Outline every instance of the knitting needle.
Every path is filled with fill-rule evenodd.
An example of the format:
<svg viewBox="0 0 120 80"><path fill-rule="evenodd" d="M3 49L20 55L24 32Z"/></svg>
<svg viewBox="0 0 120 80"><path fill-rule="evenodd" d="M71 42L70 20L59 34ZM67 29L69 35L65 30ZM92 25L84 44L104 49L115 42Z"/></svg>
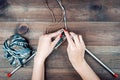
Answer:
<svg viewBox="0 0 120 80"><path fill-rule="evenodd" d="M66 12L64 7L61 2L61 0L56 0L60 7L63 13L64 26L64 28L63 30L62 28L62 32L60 36L60 39L57 43L54 49L57 49L66 39L64 32L64 29L66 29L67 30L68 29L67 25L67 21Z"/></svg>
<svg viewBox="0 0 120 80"><path fill-rule="evenodd" d="M86 48L85 51L94 59L100 64L108 71L116 78L118 78L118 74L113 72L108 66L107 66L99 59L91 52ZM56 49L63 43L59 43L61 44L59 44L54 48ZM64 38L64 42L66 39L67 38Z"/></svg>
<svg viewBox="0 0 120 80"><path fill-rule="evenodd" d="M57 2L61 8L63 13L64 26L64 27L67 31L67 28L68 30L67 23L66 11L64 7L61 2L61 0L57 0Z"/></svg>
<svg viewBox="0 0 120 80"><path fill-rule="evenodd" d="M11 77L14 73L22 67L22 65L19 66L12 71L13 72L7 73L7 77ZM35 55L35 53L27 59L24 64L25 64L32 59Z"/></svg>
<svg viewBox="0 0 120 80"><path fill-rule="evenodd" d="M108 67L99 59L94 55L93 56L93 52L92 54L88 49L85 49L88 54L93 58L100 64L108 71L116 78L118 78L118 74L115 73ZM62 1L58 0L57 1L61 8L63 12L64 18L64 26L67 31L67 22L66 13L65 9L61 3L61 2ZM64 42L66 38L65 37L63 34L64 37L60 37L62 38L58 41L58 43L55 48L56 49ZM63 38L64 38L64 41L60 40ZM61 34L61 36L62 36L62 35Z"/></svg>
<svg viewBox="0 0 120 80"><path fill-rule="evenodd" d="M87 49L85 49L88 54L93 58L100 64L108 71L116 78L118 78L118 74L113 72L108 66L107 66L99 59L91 52Z"/></svg>

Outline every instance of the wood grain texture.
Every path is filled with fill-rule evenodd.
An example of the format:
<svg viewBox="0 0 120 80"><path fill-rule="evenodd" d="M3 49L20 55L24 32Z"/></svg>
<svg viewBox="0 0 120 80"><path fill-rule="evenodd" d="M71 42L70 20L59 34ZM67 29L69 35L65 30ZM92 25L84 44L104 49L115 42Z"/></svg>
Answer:
<svg viewBox="0 0 120 80"><path fill-rule="evenodd" d="M119 68L120 62L120 42L120 37L119 33L120 29L120 23L118 22L68 22L69 30L75 32L75 33L83 35L87 48L91 51L97 56L116 73L120 74L120 66ZM0 64L0 80L7 80L6 73L14 69L9 65L7 61L3 56L4 56L4 51L3 53L2 46L3 42L13 34L16 27L17 26L22 23L26 23L29 25L30 31L30 32L25 35L24 36L30 40L30 44L35 48L37 47L38 40L39 36L40 36L46 32L48 33L53 32L63 27L63 23L55 24L51 22L0 22ZM77 73L73 68L69 61L65 47L66 49L67 47L67 42L66 42L57 50L53 51L53 52L48 58L46 62L46 80L81 80L80 76ZM109 72L108 72L95 61L86 53L85 57L88 63L102 80L114 80L112 76ZM29 80L31 79L33 63L33 59L30 63L26 64L26 66L22 69L21 69L16 73L15 73L13 77L10 78L10 80ZM120 78L116 79L115 80L119 80Z"/></svg>
<svg viewBox="0 0 120 80"><path fill-rule="evenodd" d="M59 69L50 69L45 72L47 73L46 76L47 76L46 79L47 80L54 80L52 79L57 80L67 80L65 79L74 80L80 80L80 76L73 70ZM2 76L0 74L0 77L3 77L1 78L0 79L3 80L22 80L20 79L25 80L30 80L31 78L32 68L29 68L25 69L27 68L20 69L15 75L14 73L14 77L13 75L10 79L6 78L6 74L7 72L13 70L11 68L7 69L8 68L4 68L1 70L0 71L2 75ZM114 78L110 77L110 75L101 69L98 70L102 72L100 72L96 74L100 74L104 73L104 77L102 74L101 80L114 80ZM25 75L20 75L23 74ZM117 80L116 78L115 80Z"/></svg>
<svg viewBox="0 0 120 80"><path fill-rule="evenodd" d="M120 29L120 23L118 22L68 22L69 30L70 31L72 31L79 34L83 35L83 37L86 43L86 45L90 45L95 46L99 45L100 46L116 46L120 45L120 37L119 33ZM37 45L38 39L38 37L46 32L46 31L50 33L51 32L53 32L61 28L63 28L63 24L62 23L56 24L55 24L51 22L25 22L26 23L29 25L30 29L30 33L29 33L25 35L29 40L30 38L30 43L33 45ZM0 43L1 45L4 41L5 40L14 33L14 30L19 23L20 25L20 22L7 22L8 23L4 22L0 22L1 25L0 26L1 30L0 31L1 36L0 34ZM21 22L21 23L25 23L23 22ZM11 28L8 28L9 27Z"/></svg>
<svg viewBox="0 0 120 80"><path fill-rule="evenodd" d="M67 17L68 21L72 22L73 21L79 22L80 21L106 21L104 22L112 21L110 22L114 21L115 22L120 21L120 5L119 7L120 2L119 0L113 1L115 0L74 0L76 1L68 0L64 0L63 3L66 9L67 15ZM8 5L6 5L6 8L0 10L0 21L35 21L47 21L51 22L52 21L52 17L49 10L46 5L44 0L8 0ZM49 0L49 5L50 7L53 11L56 17L57 21L59 21L61 17L61 10L55 0Z"/></svg>
<svg viewBox="0 0 120 80"><path fill-rule="evenodd" d="M72 31L83 36L85 43L88 49L93 52L96 56L112 69L112 70L120 75L120 1L118 0L62 0L62 2L65 7L67 13L67 17L69 29L69 31ZM61 22L58 22L62 19L61 10L56 1L57 0L48 0L49 5L50 7L53 11L55 15L57 21L55 24L53 21L53 17L52 17L50 12L46 5L45 0L6 0L8 1L4 4L3 5L0 1L0 80L31 80L33 64L33 60L26 64L26 66L18 71L9 79L6 77L6 73L7 73L13 70L15 68L12 68L4 57L4 53L2 48L3 46L4 41L12 35L14 34L16 27L20 24L25 23L29 24L30 32L25 35L24 36L28 39L29 39L30 44L33 48L37 48L39 35L40 36L45 33L50 33L62 28L63 28L64 24L61 20ZM78 74L74 69L69 61L66 50L67 46L67 42L66 41L63 45L56 50L52 52L52 53L47 59L45 65L46 69L45 74L45 80L82 80L80 76ZM108 72L86 53L85 58L89 64L100 78L102 80L120 80L120 76L118 79L114 79L110 73Z"/></svg>

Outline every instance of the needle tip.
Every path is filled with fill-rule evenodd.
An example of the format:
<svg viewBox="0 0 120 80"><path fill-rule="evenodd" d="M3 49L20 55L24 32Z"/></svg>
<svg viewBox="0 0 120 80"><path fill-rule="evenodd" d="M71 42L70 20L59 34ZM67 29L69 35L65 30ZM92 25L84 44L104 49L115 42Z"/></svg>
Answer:
<svg viewBox="0 0 120 80"><path fill-rule="evenodd" d="M12 75L13 74L9 73L8 72L7 77L11 77Z"/></svg>
<svg viewBox="0 0 120 80"><path fill-rule="evenodd" d="M115 73L114 76L116 78L118 78L118 74Z"/></svg>

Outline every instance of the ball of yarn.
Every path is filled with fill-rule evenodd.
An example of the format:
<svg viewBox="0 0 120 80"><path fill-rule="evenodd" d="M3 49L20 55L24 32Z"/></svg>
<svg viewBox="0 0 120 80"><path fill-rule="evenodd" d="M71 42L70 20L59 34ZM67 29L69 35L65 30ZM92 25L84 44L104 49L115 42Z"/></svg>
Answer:
<svg viewBox="0 0 120 80"><path fill-rule="evenodd" d="M16 67L24 64L25 61L30 57L32 50L29 45L26 39L19 34L16 34L12 36L4 42L3 49L5 53L4 55L5 57L9 62L12 66Z"/></svg>

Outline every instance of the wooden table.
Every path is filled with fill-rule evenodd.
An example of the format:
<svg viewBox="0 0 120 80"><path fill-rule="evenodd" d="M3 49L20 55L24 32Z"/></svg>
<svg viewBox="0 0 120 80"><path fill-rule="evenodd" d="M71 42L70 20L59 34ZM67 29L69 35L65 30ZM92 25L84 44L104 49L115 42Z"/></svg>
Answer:
<svg viewBox="0 0 120 80"><path fill-rule="evenodd" d="M84 39L86 45L88 49L94 53L100 59L114 71L120 75L120 21L120 1L118 0L67 0L63 0L63 3L67 11L67 15L69 30L82 35ZM0 80L8 80L7 76L6 78L6 73L7 73L13 70L13 69L9 64L5 58L4 60L4 53L2 48L3 44L4 41L12 35L13 36L15 28L20 24L25 23L29 24L30 32L25 35L24 36L30 40L30 44L33 48L37 48L38 40L39 36L40 36L46 32L53 32L63 27L63 22L56 23L52 22L53 19L48 8L47 7L44 0L8 0L8 4L4 7L0 8L0 52L1 50L0 57ZM45 75L46 80L81 80L80 76L77 73L69 62L66 50L67 46L67 42L65 42L65 43L51 54L48 58L45 64L46 68ZM85 57L88 63L102 80L114 80L111 74L108 72L102 67L93 59L87 54L86 53ZM33 61L33 59L30 63L26 64L26 66L15 73L10 79L11 80L30 80L32 75ZM54 11L56 18L57 21L61 20L61 11L55 0L48 0L50 8ZM120 78L116 79L115 80L119 80L120 80Z"/></svg>

